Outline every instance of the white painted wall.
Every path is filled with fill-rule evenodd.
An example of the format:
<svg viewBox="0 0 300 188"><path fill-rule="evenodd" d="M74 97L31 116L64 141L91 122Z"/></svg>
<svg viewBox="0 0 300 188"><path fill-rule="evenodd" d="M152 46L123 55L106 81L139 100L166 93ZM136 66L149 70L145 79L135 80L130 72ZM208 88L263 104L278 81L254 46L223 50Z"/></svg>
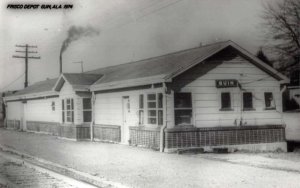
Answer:
<svg viewBox="0 0 300 188"><path fill-rule="evenodd" d="M75 92L72 87L69 83L65 82L62 87L59 93L59 96L62 97L69 97L75 95Z"/></svg>
<svg viewBox="0 0 300 188"><path fill-rule="evenodd" d="M23 111L23 105L21 101L17 101L13 102L7 102L7 110L6 108L7 112L6 117L8 120L21 120L22 115Z"/></svg>
<svg viewBox="0 0 300 188"><path fill-rule="evenodd" d="M122 105L122 97L125 96L129 96L130 101L130 105L129 122L130 126L138 126L139 118L138 114L139 106L139 95L141 94L152 93L157 93L161 92L162 94L162 88L158 88L154 89L145 89L141 90L127 91L107 93L102 93L96 94L95 109L95 124L113 125L117 125L121 126L123 122ZM146 109L145 112L143 113L146 113Z"/></svg>
<svg viewBox="0 0 300 188"><path fill-rule="evenodd" d="M79 109L80 111L80 102L78 102L79 98L75 93L75 92L72 87L69 83L65 82L62 87L59 94L59 107L60 111L59 116L59 122L62 123L62 100L68 98L73 98L74 102L74 124L80 124L82 123L82 119ZM65 122L65 124L71 124L73 123L69 123ZM66 106L65 107L66 109Z"/></svg>
<svg viewBox="0 0 300 188"><path fill-rule="evenodd" d="M241 57L238 57L230 61L225 61L204 75L200 77L196 74L184 77L185 80L179 80L177 83L189 81L185 86L180 89L181 92L192 92L194 125L197 127L231 126L233 126L236 118L238 122L242 118L247 125L282 124L282 118L281 113L282 105L280 91L280 85L278 81L251 63ZM242 99L241 90L238 88L228 88L220 89L216 88L215 79L236 79L241 84L243 89L253 92L253 105L256 111L241 111ZM232 93L231 97L231 101L234 111L220 111L221 103L221 99L220 95L222 91L229 91ZM276 110L265 110L264 92L273 92L273 97L275 98L276 106ZM168 111L173 110L171 105L168 105Z"/></svg>
<svg viewBox="0 0 300 188"><path fill-rule="evenodd" d="M82 99L84 98L76 94L72 87L69 83L65 82L62 87L59 94L59 102L58 100L59 108L58 106L59 112L59 122L62 123L62 100L68 98L72 98L74 101L74 125L75 123L77 125L85 123L83 121L83 102ZM66 123L64 124L72 124L70 123L64 122ZM89 95L85 96L86 97Z"/></svg>
<svg viewBox="0 0 300 188"><path fill-rule="evenodd" d="M34 121L53 122L59 122L59 116L60 112L59 103L59 99L57 98L49 98L47 99L42 99L32 100L28 100L26 104L25 115L27 121ZM52 102L56 103L55 104L55 109L53 112L52 107Z"/></svg>

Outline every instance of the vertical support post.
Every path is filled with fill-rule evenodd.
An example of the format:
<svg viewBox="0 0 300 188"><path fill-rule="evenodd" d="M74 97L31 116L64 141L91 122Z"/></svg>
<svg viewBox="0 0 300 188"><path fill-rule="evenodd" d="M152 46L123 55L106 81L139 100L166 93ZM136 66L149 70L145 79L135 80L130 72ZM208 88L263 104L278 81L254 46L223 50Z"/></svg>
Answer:
<svg viewBox="0 0 300 188"><path fill-rule="evenodd" d="M92 105L92 120L90 126L90 138L92 142L94 139L94 129L95 113L95 103L96 97L95 99L95 94L96 93L92 92L92 97L91 101Z"/></svg>
<svg viewBox="0 0 300 188"><path fill-rule="evenodd" d="M22 131L26 131L27 130L26 119L26 106L27 102L25 99L22 103L22 117L20 121L20 128Z"/></svg>
<svg viewBox="0 0 300 188"><path fill-rule="evenodd" d="M166 83L163 83L163 119L164 121L163 125L160 130L160 152L164 152L164 148L165 144L164 139L164 131L167 126L167 98L166 100L167 94L167 90Z"/></svg>
<svg viewBox="0 0 300 188"><path fill-rule="evenodd" d="M26 44L25 47L25 79L24 88L28 87L28 44Z"/></svg>

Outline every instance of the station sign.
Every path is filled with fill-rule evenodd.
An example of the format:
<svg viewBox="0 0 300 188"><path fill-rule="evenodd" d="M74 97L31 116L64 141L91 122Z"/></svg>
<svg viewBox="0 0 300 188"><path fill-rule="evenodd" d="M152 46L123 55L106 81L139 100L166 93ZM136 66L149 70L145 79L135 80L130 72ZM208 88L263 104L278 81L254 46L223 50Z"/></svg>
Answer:
<svg viewBox="0 0 300 188"><path fill-rule="evenodd" d="M238 81L234 79L226 79L224 80L216 80L216 87L219 88L225 88L234 87L238 87Z"/></svg>

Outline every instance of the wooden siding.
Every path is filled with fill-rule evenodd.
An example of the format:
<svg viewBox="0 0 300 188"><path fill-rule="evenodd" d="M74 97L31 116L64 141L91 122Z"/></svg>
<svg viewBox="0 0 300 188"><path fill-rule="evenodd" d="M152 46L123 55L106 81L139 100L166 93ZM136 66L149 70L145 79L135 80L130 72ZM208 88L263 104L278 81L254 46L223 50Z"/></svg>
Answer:
<svg viewBox="0 0 300 188"><path fill-rule="evenodd" d="M7 102L7 107L6 111L7 109L6 118L9 120L21 120L23 111L23 105L21 101L16 101L14 102Z"/></svg>
<svg viewBox="0 0 300 188"><path fill-rule="evenodd" d="M44 99L32 100L28 100L26 104L25 102L25 113L26 121L33 121L52 122L59 122L59 115L61 111L60 112L59 103L59 99L57 98L51 98L49 99ZM55 104L55 109L53 112L52 107L52 102L56 103Z"/></svg>
<svg viewBox="0 0 300 188"><path fill-rule="evenodd" d="M210 63L216 66L203 75L201 72L201 65L198 65L192 69L175 78L172 87L176 92L192 92L193 108L193 114L194 126L199 127L232 126L238 124L241 118L243 119L243 123L247 125L281 124L282 124L281 110L282 106L280 90L280 85L278 81L245 59L239 56L235 56L223 61L221 59L217 60L213 58L205 63ZM216 79L236 79L242 85L242 90L239 88L216 88L215 83ZM249 91L253 93L253 106L255 110L251 111L242 111L242 92L247 92ZM231 103L233 110L231 111L220 111L221 105L221 92L227 92L231 92ZM276 105L276 110L265 110L264 92L272 92ZM168 105L167 114L171 114L173 110L173 105ZM173 116L169 115L168 119L170 122ZM168 127L172 127L172 124L168 124ZM169 99L170 103L173 99Z"/></svg>
<svg viewBox="0 0 300 188"><path fill-rule="evenodd" d="M62 99L71 98L74 100L74 124L78 125L83 123L82 110L82 96L81 98L78 94L77 96L76 93L73 89L71 85L68 83L66 81L60 91L59 96L59 112L60 110L59 116L59 120L62 124L62 115L61 111L62 109ZM71 123L67 123L65 124L69 124Z"/></svg>
<svg viewBox="0 0 300 188"><path fill-rule="evenodd" d="M122 105L122 97L125 96L129 96L130 104L129 122L130 126L138 126L139 118L138 119L139 101L139 95L142 94L149 93L162 92L162 88L158 88L154 89L146 89L130 91L115 92L107 93L100 93L96 94L95 109L95 124L114 125L122 125L123 118Z"/></svg>
<svg viewBox="0 0 300 188"><path fill-rule="evenodd" d="M95 103L95 124L106 125L106 127L113 126L120 126L121 130L121 136L122 140L126 138L130 138L129 127L134 126L139 126L139 94L156 93L163 93L161 88L155 88L153 89L145 89L135 90L121 91L106 93L97 93ZM123 100L122 102L124 96L128 96L130 104L130 110L128 113L127 121L126 125L123 125ZM145 124L146 127L151 127L156 129L157 125L149 125ZM147 114L145 103L144 104L144 114ZM127 144L126 140L121 142L123 142ZM144 100L146 100L146 96L144 96ZM144 120L146 123L146 118Z"/></svg>
<svg viewBox="0 0 300 188"><path fill-rule="evenodd" d="M167 105L166 110L167 108L166 117L166 123L167 127L173 127L175 122L174 115L174 93L172 92L169 94L167 94L165 95L167 100L166 101Z"/></svg>

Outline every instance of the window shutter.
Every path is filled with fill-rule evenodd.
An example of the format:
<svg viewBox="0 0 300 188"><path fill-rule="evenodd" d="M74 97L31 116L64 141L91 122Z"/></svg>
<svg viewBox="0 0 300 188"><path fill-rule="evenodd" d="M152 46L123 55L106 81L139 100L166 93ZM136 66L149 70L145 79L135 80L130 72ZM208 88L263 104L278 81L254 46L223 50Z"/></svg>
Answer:
<svg viewBox="0 0 300 188"><path fill-rule="evenodd" d="M74 101L75 100L71 99L71 106L72 114L72 118L71 116L72 120L70 121L74 122Z"/></svg>
<svg viewBox="0 0 300 188"><path fill-rule="evenodd" d="M65 115L64 112L65 114L64 109L64 100L62 100L62 121L64 124L65 120Z"/></svg>

